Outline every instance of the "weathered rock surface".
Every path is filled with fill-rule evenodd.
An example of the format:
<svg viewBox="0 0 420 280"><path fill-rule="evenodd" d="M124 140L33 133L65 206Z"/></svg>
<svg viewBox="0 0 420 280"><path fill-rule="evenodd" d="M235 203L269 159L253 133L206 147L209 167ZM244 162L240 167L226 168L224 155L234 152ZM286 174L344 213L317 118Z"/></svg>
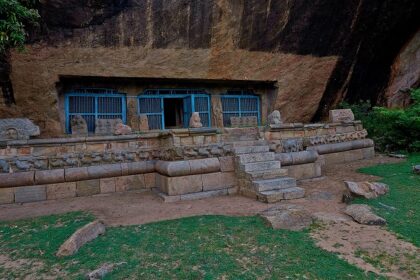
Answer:
<svg viewBox="0 0 420 280"><path fill-rule="evenodd" d="M284 205L278 205L270 208L260 213L261 218L262 217L275 229L301 230L306 228L311 225L313 220L310 213L308 212L301 206L294 205L290 204Z"/></svg>
<svg viewBox="0 0 420 280"><path fill-rule="evenodd" d="M170 1L155 0L149 1L115 1L55 0L39 2L39 8L42 19L38 29L31 33L30 44L25 53L11 52L12 73L8 74L8 66L1 68L5 74L0 74L2 85L11 89L9 75L13 84L16 106L0 106L0 116L6 117L19 116L23 112L34 120L46 135L60 134L62 130L56 84L61 75L108 77L164 77L192 79L251 80L277 81L279 85L269 105L268 111L279 109L285 121L310 121L318 109L325 117L329 110L344 97L352 100L367 99L378 100L390 79L391 66L395 58L418 29L417 20L420 6L417 1L407 0L398 1L386 0L332 2L324 0L305 2L296 0L286 1L228 1L224 0ZM414 73L411 65L405 73ZM39 106L32 106L35 96ZM400 59L402 65L409 60Z"/></svg>
<svg viewBox="0 0 420 280"><path fill-rule="evenodd" d="M413 172L417 174L420 174L420 164L418 165L413 166Z"/></svg>
<svg viewBox="0 0 420 280"><path fill-rule="evenodd" d="M352 195L359 196L361 196L365 198L370 199L378 197L378 196L386 194L389 190L389 188L386 184L382 183L374 182L373 183L369 182L359 182L345 181L345 185Z"/></svg>
<svg viewBox="0 0 420 280"><path fill-rule="evenodd" d="M61 245L56 255L59 257L69 256L75 254L83 245L92 240L105 233L105 225L100 221L95 221L86 225L79 229L68 239Z"/></svg>
<svg viewBox="0 0 420 280"><path fill-rule="evenodd" d="M119 123L115 125L114 135L127 135L132 133L132 131L131 127L122 123Z"/></svg>
<svg viewBox="0 0 420 280"><path fill-rule="evenodd" d="M373 213L371 208L367 205L359 204L353 204L355 205L350 205L345 208L344 213L350 216L357 222L361 224L372 225L384 225L386 224L386 220L380 217Z"/></svg>

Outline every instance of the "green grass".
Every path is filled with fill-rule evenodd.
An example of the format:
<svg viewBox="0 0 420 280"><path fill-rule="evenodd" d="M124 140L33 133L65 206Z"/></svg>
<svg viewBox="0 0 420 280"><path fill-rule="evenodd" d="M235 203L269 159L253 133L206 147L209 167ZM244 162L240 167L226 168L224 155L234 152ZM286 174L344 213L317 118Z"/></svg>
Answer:
<svg viewBox="0 0 420 280"><path fill-rule="evenodd" d="M106 234L87 244L75 256L59 259L54 255L61 243L82 225L92 221L93 217L87 213L76 212L21 221L0 223L0 254L4 254L15 260L26 259L29 265L9 270L0 267L0 278L23 278L28 275L28 268L35 268L36 274L40 279L47 275L56 275L60 272L62 278L81 279L85 273L94 269L106 262L112 263L127 262L108 275L107 279L254 279L354 279L376 279L376 275L368 274L340 259L335 255L316 247L308 232L295 232L271 229L258 217L201 216L134 226L108 228ZM32 264L39 261L45 264L40 267Z"/></svg>
<svg viewBox="0 0 420 280"><path fill-rule="evenodd" d="M388 223L388 228L406 240L410 241L418 247L420 247L420 175L417 175L412 172L412 165L416 164L420 164L420 154L411 154L406 161L395 164L384 164L360 169L359 171L365 173L382 177L381 182L388 184L390 188L390 192L386 195L373 200L361 199L357 199L355 203L365 203L370 205L374 208L376 213L386 219Z"/></svg>

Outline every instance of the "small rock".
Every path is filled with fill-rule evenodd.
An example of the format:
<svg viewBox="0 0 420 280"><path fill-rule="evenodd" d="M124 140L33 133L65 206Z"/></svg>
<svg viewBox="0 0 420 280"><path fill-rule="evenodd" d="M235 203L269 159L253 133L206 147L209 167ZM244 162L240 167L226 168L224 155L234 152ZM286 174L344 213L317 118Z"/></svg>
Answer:
<svg viewBox="0 0 420 280"><path fill-rule="evenodd" d="M344 213L350 216L357 222L361 224L372 225L384 225L386 224L386 220L380 217L373 213L371 209L368 205L358 204L353 204L355 205L350 205L345 208Z"/></svg>
<svg viewBox="0 0 420 280"><path fill-rule="evenodd" d="M122 263L113 264L109 264L107 263L102 265L102 266L95 270L87 274L86 275L86 279L91 280L96 280L103 279L107 274L111 272L117 267L123 264L126 264L126 262L120 262Z"/></svg>
<svg viewBox="0 0 420 280"><path fill-rule="evenodd" d="M359 182L345 181L344 183L351 194L369 199L375 198L381 195L382 195L386 194L389 190L388 186L386 184L374 182L375 183L365 182Z"/></svg>
<svg viewBox="0 0 420 280"><path fill-rule="evenodd" d="M416 174L420 174L420 164L418 165L413 166L413 172Z"/></svg>
<svg viewBox="0 0 420 280"><path fill-rule="evenodd" d="M313 218L318 221L326 223L336 223L345 222L350 220L352 219L348 216L343 214L324 212L317 212L313 214Z"/></svg>
<svg viewBox="0 0 420 280"><path fill-rule="evenodd" d="M286 205L278 205L270 208L260 213L260 216L266 220L274 229L302 230L310 226L313 220L309 212L308 212L301 206L293 205L290 204Z"/></svg>
<svg viewBox="0 0 420 280"><path fill-rule="evenodd" d="M56 254L58 257L65 256L69 256L75 254L79 249L81 247L86 243L96 238L100 235L105 233L105 225L100 221L95 221L86 225L79 229L68 239L62 244Z"/></svg>
<svg viewBox="0 0 420 280"><path fill-rule="evenodd" d="M388 156L401 159L406 158L407 158L407 156L402 154L389 154Z"/></svg>

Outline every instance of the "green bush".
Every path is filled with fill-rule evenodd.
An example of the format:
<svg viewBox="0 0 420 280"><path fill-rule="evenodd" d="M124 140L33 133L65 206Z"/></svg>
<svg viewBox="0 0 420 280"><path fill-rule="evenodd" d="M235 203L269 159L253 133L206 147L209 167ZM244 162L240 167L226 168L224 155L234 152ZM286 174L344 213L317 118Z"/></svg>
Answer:
<svg viewBox="0 0 420 280"><path fill-rule="evenodd" d="M382 107L372 107L370 102L362 101L356 104L351 104L344 102L340 104L340 108L351 108L356 118L362 121L364 126L367 130L370 138L374 139L376 148L380 151L388 152L399 151L404 151L411 152L420 151L420 89L410 91L413 101L412 105L404 109L390 109Z"/></svg>

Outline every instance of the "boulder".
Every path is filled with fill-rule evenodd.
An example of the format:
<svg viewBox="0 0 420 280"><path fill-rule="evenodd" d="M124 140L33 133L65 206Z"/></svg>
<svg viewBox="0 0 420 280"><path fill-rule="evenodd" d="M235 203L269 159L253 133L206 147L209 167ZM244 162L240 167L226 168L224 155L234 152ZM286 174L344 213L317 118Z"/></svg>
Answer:
<svg viewBox="0 0 420 280"><path fill-rule="evenodd" d="M346 214L353 218L355 221L361 224L372 225L384 225L386 224L386 220L380 217L373 213L371 208L367 205L359 204L355 204L347 206L344 212Z"/></svg>
<svg viewBox="0 0 420 280"><path fill-rule="evenodd" d="M389 188L386 184L382 183L374 182L373 183L369 182L360 182L346 181L344 182L347 188L351 195L360 196L369 199L375 198L381 195L382 195L386 194L389 190Z"/></svg>
<svg viewBox="0 0 420 280"><path fill-rule="evenodd" d="M93 240L99 236L105 233L105 225L100 221L95 221L86 225L79 229L68 239L61 245L56 255L59 257L69 256L75 254L82 246L88 242Z"/></svg>
<svg viewBox="0 0 420 280"><path fill-rule="evenodd" d="M301 230L305 229L311 225L313 220L311 214L305 210L302 206L289 204L285 205L278 205L270 208L260 213L260 215L264 220L270 224L272 228L276 229Z"/></svg>
<svg viewBox="0 0 420 280"><path fill-rule="evenodd" d="M40 136L40 131L39 127L35 125L32 121L26 118L12 118L8 119L0 119L0 140L26 140L33 136Z"/></svg>
<svg viewBox="0 0 420 280"><path fill-rule="evenodd" d="M413 166L413 172L416 174L420 174L420 164L418 165Z"/></svg>

